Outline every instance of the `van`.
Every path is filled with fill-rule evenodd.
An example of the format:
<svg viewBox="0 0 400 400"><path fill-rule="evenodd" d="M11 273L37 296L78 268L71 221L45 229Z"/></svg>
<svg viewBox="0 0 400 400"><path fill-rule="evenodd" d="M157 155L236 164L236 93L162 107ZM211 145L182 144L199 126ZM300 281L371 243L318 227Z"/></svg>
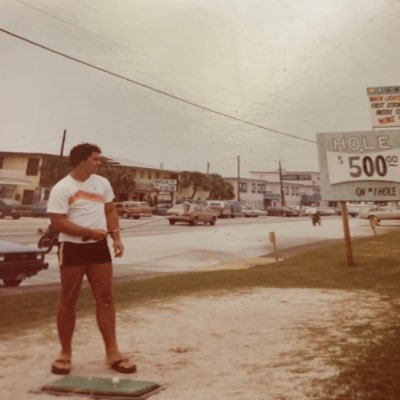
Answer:
<svg viewBox="0 0 400 400"><path fill-rule="evenodd" d="M207 207L218 212L218 217L223 218L228 218L233 217L231 206L228 201L211 200L207 200L209 201L206 201Z"/></svg>
<svg viewBox="0 0 400 400"><path fill-rule="evenodd" d="M135 201L123 201L121 202L116 202L114 203L117 213L117 215L123 218L131 218L138 219L141 217L151 217L153 209L147 202Z"/></svg>

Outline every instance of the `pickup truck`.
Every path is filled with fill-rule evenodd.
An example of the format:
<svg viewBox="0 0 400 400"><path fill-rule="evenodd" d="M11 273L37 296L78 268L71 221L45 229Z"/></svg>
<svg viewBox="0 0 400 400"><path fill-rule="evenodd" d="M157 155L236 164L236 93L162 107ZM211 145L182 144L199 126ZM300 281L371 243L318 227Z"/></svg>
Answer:
<svg viewBox="0 0 400 400"><path fill-rule="evenodd" d="M35 275L40 271L48 268L48 263L45 262L45 251L39 249L34 246L20 244L8 241L0 240L0 277L3 281L5 286L17 286L26 278Z"/></svg>

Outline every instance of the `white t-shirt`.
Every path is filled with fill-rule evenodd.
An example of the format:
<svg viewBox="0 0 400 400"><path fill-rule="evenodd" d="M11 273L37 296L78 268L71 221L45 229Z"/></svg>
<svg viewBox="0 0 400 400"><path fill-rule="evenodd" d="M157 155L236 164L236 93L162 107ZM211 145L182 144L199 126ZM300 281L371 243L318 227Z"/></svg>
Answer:
<svg viewBox="0 0 400 400"><path fill-rule="evenodd" d="M86 181L82 182L76 180L69 175L60 180L52 189L50 195L47 206L47 212L57 214L66 214L69 221L78 225L95 229L107 229L104 207L106 203L112 202L114 198L114 194L111 185L107 179L98 175L92 174ZM78 243L84 242L81 237L60 233L60 241L64 241ZM94 242L92 239L84 243Z"/></svg>

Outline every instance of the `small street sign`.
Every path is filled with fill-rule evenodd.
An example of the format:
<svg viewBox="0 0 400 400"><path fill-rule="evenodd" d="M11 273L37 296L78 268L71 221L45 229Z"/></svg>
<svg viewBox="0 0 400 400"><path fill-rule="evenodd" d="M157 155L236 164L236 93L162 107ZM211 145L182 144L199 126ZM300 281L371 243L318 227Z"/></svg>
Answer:
<svg viewBox="0 0 400 400"><path fill-rule="evenodd" d="M154 188L157 189L162 192L176 192L177 188L177 180L175 179L155 179L154 182Z"/></svg>
<svg viewBox="0 0 400 400"><path fill-rule="evenodd" d="M400 86L394 86L392 87L373 87L367 88L367 93L369 101L372 123L373 128L400 127Z"/></svg>

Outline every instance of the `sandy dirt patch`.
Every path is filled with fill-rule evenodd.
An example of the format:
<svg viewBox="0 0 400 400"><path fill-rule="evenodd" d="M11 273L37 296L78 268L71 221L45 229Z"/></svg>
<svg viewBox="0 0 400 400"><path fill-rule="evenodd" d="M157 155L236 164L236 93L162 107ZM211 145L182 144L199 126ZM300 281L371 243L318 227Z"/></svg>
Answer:
<svg viewBox="0 0 400 400"><path fill-rule="evenodd" d="M156 400L209 400L213 399L246 400L297 400L306 399L314 379L329 377L337 372L328 362L327 354L338 351L341 341L361 340L348 335L353 326L376 322L378 314L389 307L375 295L368 292L349 292L334 290L264 288L230 293L186 297L163 303L155 303L118 312L118 333L121 346L138 365L139 371L133 378L153 381L165 385L166 389L150 398ZM2 400L66 399L71 397L29 393L42 385L58 378L49 372L51 362L58 352L58 342L54 323L39 330L32 330L21 336L2 341L0 345L0 380ZM102 340L92 317L78 319L74 342L73 373L78 375L111 377L116 375L105 366Z"/></svg>

